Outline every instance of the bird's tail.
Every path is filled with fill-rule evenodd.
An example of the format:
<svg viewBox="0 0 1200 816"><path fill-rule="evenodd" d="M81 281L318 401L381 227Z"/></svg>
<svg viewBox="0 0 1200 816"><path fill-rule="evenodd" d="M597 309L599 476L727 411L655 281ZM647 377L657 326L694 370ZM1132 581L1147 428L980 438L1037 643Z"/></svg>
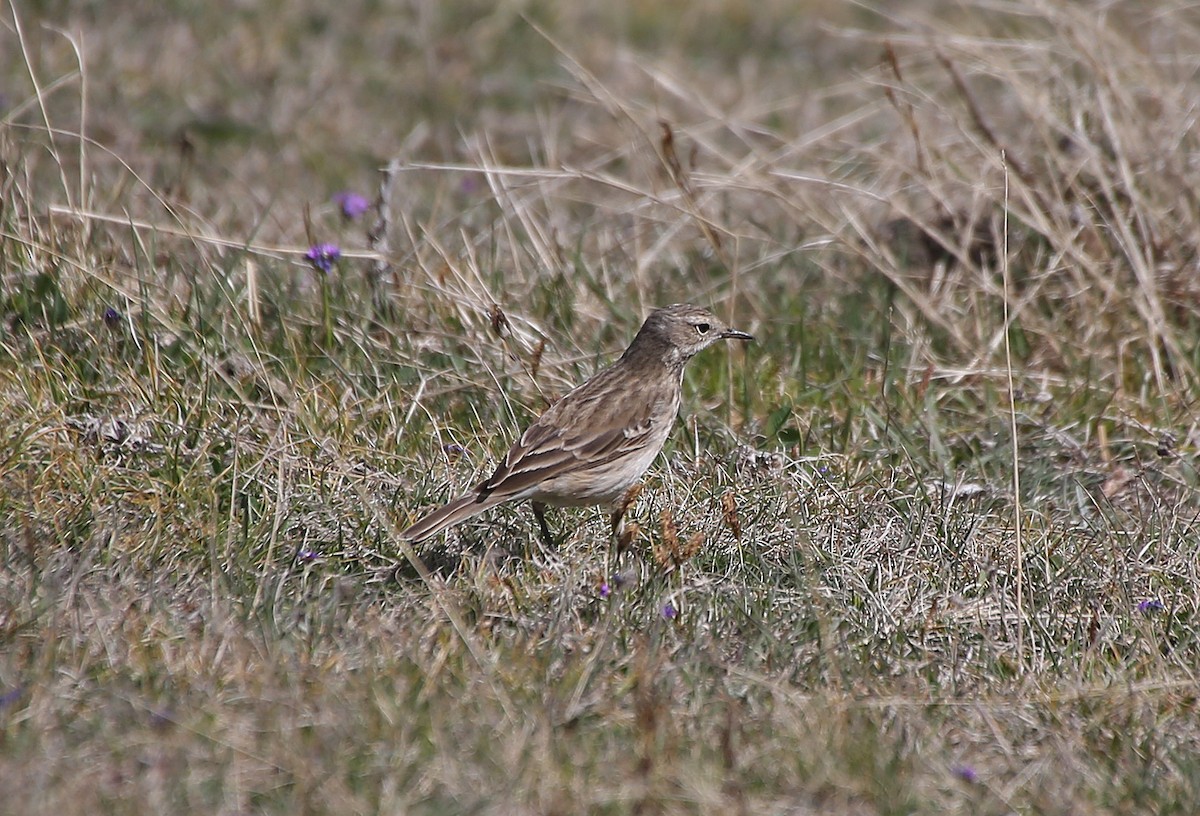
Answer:
<svg viewBox="0 0 1200 816"><path fill-rule="evenodd" d="M477 492L471 492L430 513L413 524L400 534L401 538L415 543L435 535L499 503L487 497L481 498Z"/></svg>

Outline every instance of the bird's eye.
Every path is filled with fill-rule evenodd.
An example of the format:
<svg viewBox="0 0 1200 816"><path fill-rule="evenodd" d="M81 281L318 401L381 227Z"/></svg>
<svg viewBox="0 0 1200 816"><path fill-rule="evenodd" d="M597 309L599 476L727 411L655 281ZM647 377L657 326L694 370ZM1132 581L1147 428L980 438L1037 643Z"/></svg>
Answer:
<svg viewBox="0 0 1200 816"><path fill-rule="evenodd" d="M697 331L701 334L707 334L711 328L710 324L706 323L695 324Z"/></svg>

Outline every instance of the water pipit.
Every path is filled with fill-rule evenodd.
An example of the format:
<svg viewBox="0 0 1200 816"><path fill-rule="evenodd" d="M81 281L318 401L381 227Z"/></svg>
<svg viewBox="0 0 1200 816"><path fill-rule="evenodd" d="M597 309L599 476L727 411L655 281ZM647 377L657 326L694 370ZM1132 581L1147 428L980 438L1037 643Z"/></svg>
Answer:
<svg viewBox="0 0 1200 816"><path fill-rule="evenodd" d="M654 309L620 359L568 393L545 412L521 435L492 475L464 495L417 521L400 535L408 541L421 541L498 504L510 501L530 500L545 540L553 542L543 514L546 505L575 506L604 505L610 509L614 535L620 544L626 494L645 472L664 445L681 405L683 369L692 356L724 339L752 340L752 335L730 328L707 310L686 303Z"/></svg>

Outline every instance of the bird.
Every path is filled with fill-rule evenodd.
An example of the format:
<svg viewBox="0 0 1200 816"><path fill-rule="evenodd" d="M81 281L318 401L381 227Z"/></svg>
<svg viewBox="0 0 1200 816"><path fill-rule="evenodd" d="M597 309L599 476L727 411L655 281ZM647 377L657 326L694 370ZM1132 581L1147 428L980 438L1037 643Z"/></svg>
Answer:
<svg viewBox="0 0 1200 816"><path fill-rule="evenodd" d="M687 362L698 353L724 340L753 341L753 335L731 328L705 308L687 304L675 304L652 310L621 357L558 400L524 431L492 474L465 494L419 519L399 535L412 544L430 538L465 520L503 503L530 500L546 544L554 545L544 514L546 506L571 507L601 505L609 508L613 534L622 548L623 515L632 499L626 497L662 449L682 404L682 376Z"/></svg>

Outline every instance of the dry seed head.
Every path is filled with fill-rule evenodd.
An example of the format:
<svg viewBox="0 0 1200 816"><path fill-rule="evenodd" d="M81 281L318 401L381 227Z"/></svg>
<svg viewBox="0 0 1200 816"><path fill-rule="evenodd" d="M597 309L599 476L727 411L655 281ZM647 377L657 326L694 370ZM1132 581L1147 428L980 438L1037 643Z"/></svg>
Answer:
<svg viewBox="0 0 1200 816"><path fill-rule="evenodd" d="M618 555L625 552L632 544L640 532L640 525L634 521L626 524L620 535L617 546Z"/></svg>
<svg viewBox="0 0 1200 816"><path fill-rule="evenodd" d="M740 541L742 529L739 516L737 510L736 495L731 491L725 493L721 499L721 505L724 524L728 528L735 539Z"/></svg>
<svg viewBox="0 0 1200 816"><path fill-rule="evenodd" d="M629 510L643 491L644 485L639 482L630 487L626 493L620 506L619 511L622 516Z"/></svg>
<svg viewBox="0 0 1200 816"><path fill-rule="evenodd" d="M674 570L698 554L705 541L705 535L702 531L694 534L685 542L680 541L676 523L670 510L664 510L660 517L662 534L660 541L654 546L653 555L656 564L665 571Z"/></svg>
<svg viewBox="0 0 1200 816"><path fill-rule="evenodd" d="M506 338L511 335L508 318L498 304L493 304L490 311L490 318L492 327L497 336L501 338Z"/></svg>
<svg viewBox="0 0 1200 816"><path fill-rule="evenodd" d="M660 514L661 536L653 551L653 556L656 563L662 570L669 570L678 565L679 544L676 524L670 510L666 509Z"/></svg>
<svg viewBox="0 0 1200 816"><path fill-rule="evenodd" d="M546 345L546 338L540 339L531 356L530 367L530 378L536 380L542 358Z"/></svg>

